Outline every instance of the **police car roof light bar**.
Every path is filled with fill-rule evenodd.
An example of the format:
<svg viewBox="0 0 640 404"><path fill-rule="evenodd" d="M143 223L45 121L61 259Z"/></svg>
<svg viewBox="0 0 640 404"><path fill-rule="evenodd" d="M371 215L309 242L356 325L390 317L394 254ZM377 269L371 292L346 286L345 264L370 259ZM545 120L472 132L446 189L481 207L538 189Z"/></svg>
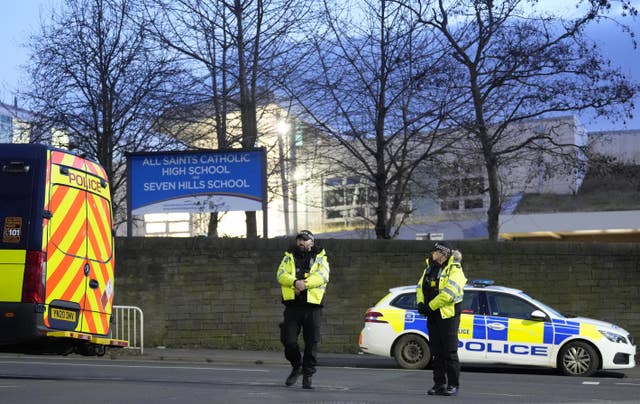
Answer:
<svg viewBox="0 0 640 404"><path fill-rule="evenodd" d="M489 279L477 279L472 281L472 285L476 287L483 287L490 286L494 284L494 281Z"/></svg>

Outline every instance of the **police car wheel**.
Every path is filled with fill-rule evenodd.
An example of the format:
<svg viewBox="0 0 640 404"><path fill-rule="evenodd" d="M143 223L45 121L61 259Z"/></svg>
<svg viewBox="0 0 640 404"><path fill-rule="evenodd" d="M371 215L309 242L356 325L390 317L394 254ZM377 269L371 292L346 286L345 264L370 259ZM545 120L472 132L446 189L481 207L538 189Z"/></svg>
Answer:
<svg viewBox="0 0 640 404"><path fill-rule="evenodd" d="M393 353L396 361L399 366L406 369L422 369L426 367L430 361L431 357L430 349L427 341L421 336L414 334L408 334L400 337L395 344L393 349Z"/></svg>
<svg viewBox="0 0 640 404"><path fill-rule="evenodd" d="M598 370L599 366L599 358L595 350L590 344L579 341L575 341L569 343L562 348L559 355L558 364L563 374L570 376L578 376L585 377L590 376Z"/></svg>

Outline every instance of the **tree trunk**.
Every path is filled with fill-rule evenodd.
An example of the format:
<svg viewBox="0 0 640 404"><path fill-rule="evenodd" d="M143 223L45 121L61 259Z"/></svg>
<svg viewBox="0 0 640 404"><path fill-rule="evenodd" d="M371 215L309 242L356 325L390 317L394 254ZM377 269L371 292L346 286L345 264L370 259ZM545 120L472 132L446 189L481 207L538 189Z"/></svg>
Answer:
<svg viewBox="0 0 640 404"><path fill-rule="evenodd" d="M498 174L496 165L489 163L486 165L489 185L489 198L490 196L489 208L487 211L487 222L488 236L489 240L496 241L498 240L499 230L499 217L501 209L501 198L500 194Z"/></svg>
<svg viewBox="0 0 640 404"><path fill-rule="evenodd" d="M218 212L211 212L210 214L210 218L208 226L208 237L215 238L219 237L218 232Z"/></svg>

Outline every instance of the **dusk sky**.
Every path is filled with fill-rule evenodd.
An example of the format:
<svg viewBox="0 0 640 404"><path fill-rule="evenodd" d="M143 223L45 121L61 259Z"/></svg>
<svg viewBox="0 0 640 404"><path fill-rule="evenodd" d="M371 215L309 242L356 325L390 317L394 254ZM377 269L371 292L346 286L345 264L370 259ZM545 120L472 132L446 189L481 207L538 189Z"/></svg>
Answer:
<svg viewBox="0 0 640 404"><path fill-rule="evenodd" d="M24 82L26 78L22 76L22 66L28 62L28 52L24 47L30 35L38 30L41 13L47 16L47 11L52 5L59 4L61 0L33 0L13 1L3 1L2 16L2 21L0 25L0 50L2 57L0 64L0 101L12 104L16 90L24 88ZM636 81L640 81L640 50L632 47L630 39L618 30L603 25L593 27L592 36L602 43L604 53L612 60L613 64L621 67L625 73L632 75ZM640 129L640 97L636 98L635 118L626 124L593 119L586 116L579 117L588 130L605 130ZM556 10L571 10L567 5L572 3L564 0L545 0L542 2L552 4ZM640 38L640 19L630 20L636 34L636 38ZM640 0L634 0L636 7L640 8Z"/></svg>

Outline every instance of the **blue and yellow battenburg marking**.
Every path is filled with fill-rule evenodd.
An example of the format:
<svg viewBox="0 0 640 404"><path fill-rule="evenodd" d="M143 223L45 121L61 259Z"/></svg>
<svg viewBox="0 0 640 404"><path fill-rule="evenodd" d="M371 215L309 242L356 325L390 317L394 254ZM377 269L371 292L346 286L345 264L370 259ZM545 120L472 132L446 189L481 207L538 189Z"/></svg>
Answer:
<svg viewBox="0 0 640 404"><path fill-rule="evenodd" d="M478 315L462 314L459 329L459 347L471 351L480 352L543 356L548 355L548 345L561 345L568 338L579 335L594 340L603 338L594 325L567 320L557 319L547 322ZM408 330L416 330L428 335L426 319L413 310L389 309L383 311L383 317L397 333ZM488 328L487 324L496 325Z"/></svg>

